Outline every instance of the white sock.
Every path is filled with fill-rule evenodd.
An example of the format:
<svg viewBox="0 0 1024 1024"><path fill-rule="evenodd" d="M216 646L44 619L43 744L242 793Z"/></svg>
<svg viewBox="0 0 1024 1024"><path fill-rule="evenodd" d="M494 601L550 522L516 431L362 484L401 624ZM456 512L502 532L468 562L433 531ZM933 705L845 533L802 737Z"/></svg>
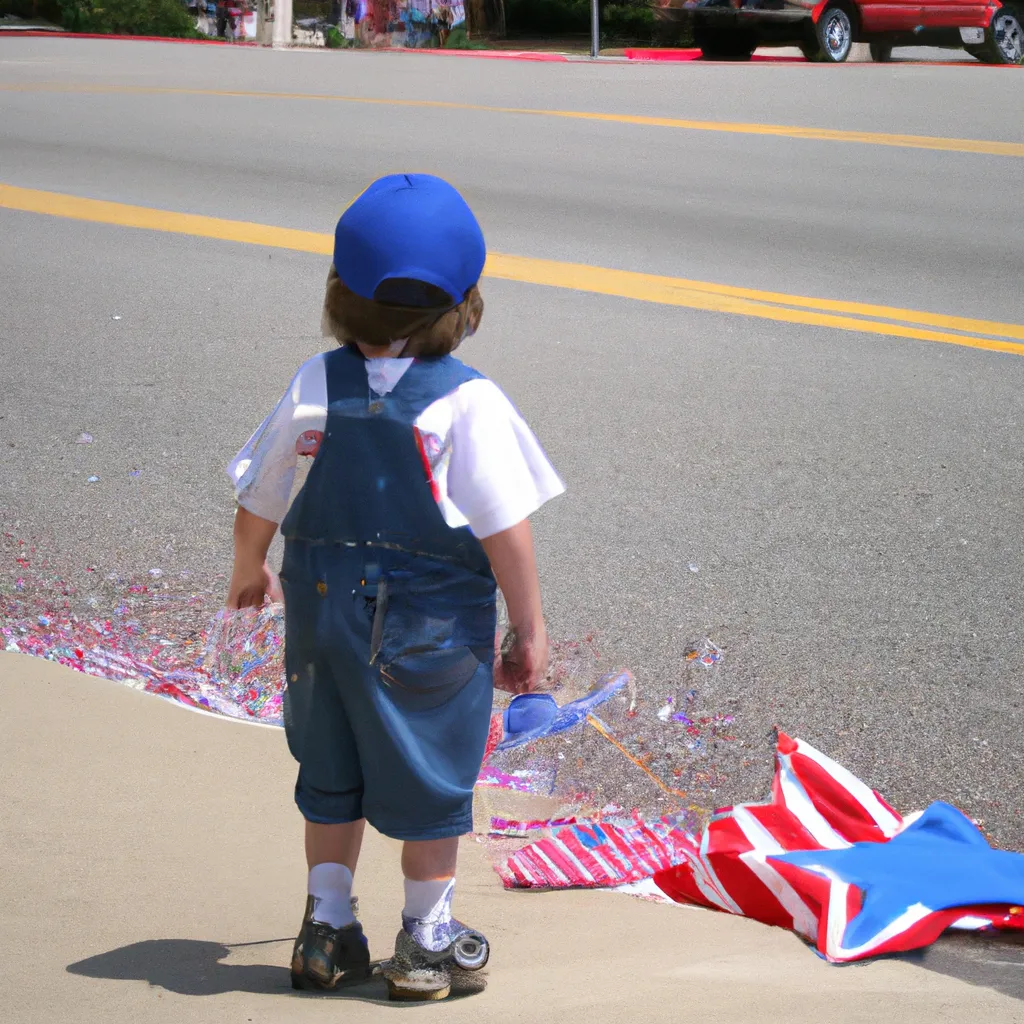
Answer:
<svg viewBox="0 0 1024 1024"><path fill-rule="evenodd" d="M351 905L353 878L351 871L345 865L337 863L321 863L310 869L307 890L314 898L313 920L329 925L333 928L341 928L354 923L355 919Z"/></svg>
<svg viewBox="0 0 1024 1024"><path fill-rule="evenodd" d="M421 881L405 880L405 891L406 901L402 917L404 930L423 948L433 951L441 951L452 943L451 931L453 926L451 906L455 880L451 878L431 881Z"/></svg>
<svg viewBox="0 0 1024 1024"><path fill-rule="evenodd" d="M437 880L423 881L405 880L405 905L402 916L432 924L445 923L451 918L451 891L454 887L454 878Z"/></svg>

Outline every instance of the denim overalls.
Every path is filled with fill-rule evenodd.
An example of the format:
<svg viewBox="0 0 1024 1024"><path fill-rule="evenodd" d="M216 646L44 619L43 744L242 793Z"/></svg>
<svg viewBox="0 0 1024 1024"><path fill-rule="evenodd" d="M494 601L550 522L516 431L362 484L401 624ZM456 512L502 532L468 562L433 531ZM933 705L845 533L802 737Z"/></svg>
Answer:
<svg viewBox="0 0 1024 1024"><path fill-rule="evenodd" d="M286 542L281 578L285 595L287 686L283 710L288 744L300 766L294 799L306 820L334 824L367 818L378 831L397 839L432 839L464 834L472 829L472 793L484 753L491 711L495 626L495 583L485 551L467 527L449 528L435 500L429 464L414 424L425 408L479 374L451 356L414 361L387 397L370 392L363 356L347 346L325 355L328 411L324 437L304 485L281 526Z"/></svg>

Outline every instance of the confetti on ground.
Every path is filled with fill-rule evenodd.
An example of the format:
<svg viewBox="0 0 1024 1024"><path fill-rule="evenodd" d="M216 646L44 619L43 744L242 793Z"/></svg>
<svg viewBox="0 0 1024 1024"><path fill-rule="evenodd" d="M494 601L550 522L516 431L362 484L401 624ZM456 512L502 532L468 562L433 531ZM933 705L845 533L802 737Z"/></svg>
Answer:
<svg viewBox="0 0 1024 1024"><path fill-rule="evenodd" d="M552 829L575 824L577 820L573 817L563 818L526 821L512 821L501 818L492 818L489 831L489 835L511 837L527 837L541 830Z"/></svg>
<svg viewBox="0 0 1024 1024"><path fill-rule="evenodd" d="M686 660L700 663L706 667L710 667L721 662L725 652L708 638L704 638L700 643L695 645L686 651L684 656Z"/></svg>
<svg viewBox="0 0 1024 1024"><path fill-rule="evenodd" d="M176 592L190 575L155 566L136 581L85 567L76 586L54 570L36 549L6 533L0 540L0 649L45 658L84 673L114 680L196 710L271 726L283 725L283 610L280 604L230 613L221 608L227 579L211 580L207 590ZM572 728L508 750L496 750L501 731L492 727L488 757L477 784L480 824L496 864L505 861L520 847L571 823L587 820L652 821L683 815L692 831L708 813L704 806L723 781L711 756L721 742L731 741L732 715L700 713L703 681L713 678L684 661L679 678L656 694L632 680ZM548 686L561 707L583 697L605 673L595 636L553 643ZM509 696L496 694L495 718L499 723Z"/></svg>
<svg viewBox="0 0 1024 1024"><path fill-rule="evenodd" d="M3 553L13 553L19 575L12 586L0 579L0 637L5 651L41 657L89 674L117 681L193 708L240 719L280 725L284 684L282 608L274 605L232 613L221 610L215 593L175 595L158 582L163 570L151 570L149 583L107 578L96 581L95 592L89 593L50 573L45 561L31 548L6 535Z"/></svg>

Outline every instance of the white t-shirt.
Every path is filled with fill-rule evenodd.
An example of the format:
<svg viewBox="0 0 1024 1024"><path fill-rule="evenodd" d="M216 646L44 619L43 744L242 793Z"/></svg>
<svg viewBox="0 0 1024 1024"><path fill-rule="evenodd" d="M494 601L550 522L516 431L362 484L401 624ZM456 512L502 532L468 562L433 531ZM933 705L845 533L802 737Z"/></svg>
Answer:
<svg viewBox="0 0 1024 1024"><path fill-rule="evenodd" d="M468 525L477 538L482 539L518 524L565 489L532 432L503 392L490 379L472 379L425 409L416 421L425 456L430 463L434 494L447 524L454 528ZM288 510L299 456L315 454L327 420L327 379L323 354L304 362L280 402L227 468L240 505L261 518L280 523ZM407 358L366 359L369 392L382 397L393 389L414 360Z"/></svg>

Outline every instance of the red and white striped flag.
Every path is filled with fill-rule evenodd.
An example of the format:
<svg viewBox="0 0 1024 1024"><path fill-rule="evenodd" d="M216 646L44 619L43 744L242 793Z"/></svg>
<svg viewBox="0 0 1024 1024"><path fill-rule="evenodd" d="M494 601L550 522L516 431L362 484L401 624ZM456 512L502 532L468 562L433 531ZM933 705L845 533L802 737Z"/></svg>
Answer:
<svg viewBox="0 0 1024 1024"><path fill-rule="evenodd" d="M580 822L559 829L516 852L496 869L506 888L582 888L613 887L650 878L662 869L679 862L683 847L692 845L692 838L671 817L655 822L620 825L605 821Z"/></svg>
<svg viewBox="0 0 1024 1024"><path fill-rule="evenodd" d="M849 926L864 907L864 893L826 865L812 869L777 859L781 855L806 851L843 851L861 843L885 844L911 826L881 796L842 767L806 743L780 734L770 803L739 805L716 812L698 841L680 846L681 861L655 874L654 882L674 900L740 915L795 931L817 947L818 953L832 962L845 962L919 947L931 942L948 927L975 930L986 928L1018 929L1024 927L1024 909L1006 904L974 906L929 906L912 898L888 916L875 914L878 923L855 943L848 941ZM958 818L967 829L974 829L954 808L935 804L929 815ZM1007 890L997 886L992 891L1022 891L1019 882L1012 882ZM986 845L979 834L967 842ZM920 861L920 873L927 873L928 865Z"/></svg>
<svg viewBox="0 0 1024 1024"><path fill-rule="evenodd" d="M848 771L806 743L779 734L771 801L717 810L698 839L685 831L680 820L669 817L653 823L575 822L517 851L498 870L506 887L616 887L652 878L656 887L673 900L743 916L797 932L831 962L845 962L927 946L948 928L1024 930L1024 856L992 849L978 829L955 808L938 802L919 815L902 818L881 796Z"/></svg>

